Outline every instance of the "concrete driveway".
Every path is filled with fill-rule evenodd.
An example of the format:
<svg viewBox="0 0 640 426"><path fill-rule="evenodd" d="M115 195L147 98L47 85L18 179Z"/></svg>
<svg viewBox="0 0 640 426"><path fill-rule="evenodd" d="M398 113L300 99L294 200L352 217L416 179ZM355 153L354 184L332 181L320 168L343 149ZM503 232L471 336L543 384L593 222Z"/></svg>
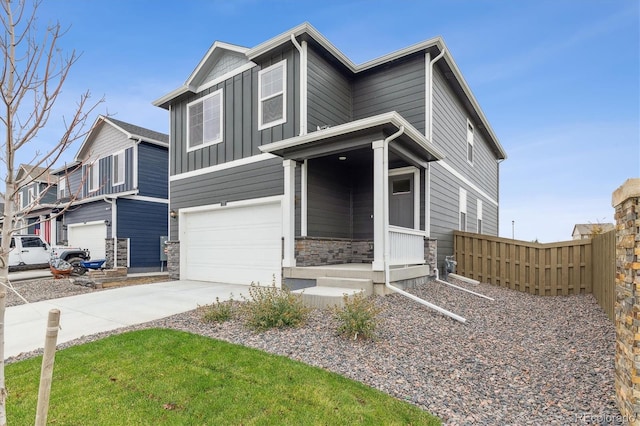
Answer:
<svg viewBox="0 0 640 426"><path fill-rule="evenodd" d="M159 319L194 309L201 305L214 303L217 296L222 301L227 300L232 295L237 300L240 294L248 295L248 286L194 281L170 281L158 283L130 286L6 308L5 358L43 348L47 323L48 312L53 308L61 311L60 329L57 343L63 343L84 336Z"/></svg>

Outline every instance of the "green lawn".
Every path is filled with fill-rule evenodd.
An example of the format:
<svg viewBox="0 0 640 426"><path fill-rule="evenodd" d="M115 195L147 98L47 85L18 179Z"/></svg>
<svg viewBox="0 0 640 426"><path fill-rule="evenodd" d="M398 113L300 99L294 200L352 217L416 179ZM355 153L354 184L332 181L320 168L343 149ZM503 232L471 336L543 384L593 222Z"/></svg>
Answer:
<svg viewBox="0 0 640 426"><path fill-rule="evenodd" d="M117 335L95 342L66 349L57 353L48 422L57 425L262 425L339 424L432 425L440 424L436 418L414 406L344 377L282 357L200 336L171 330L153 329ZM8 409L8 423L16 425L34 424L41 357L7 365Z"/></svg>

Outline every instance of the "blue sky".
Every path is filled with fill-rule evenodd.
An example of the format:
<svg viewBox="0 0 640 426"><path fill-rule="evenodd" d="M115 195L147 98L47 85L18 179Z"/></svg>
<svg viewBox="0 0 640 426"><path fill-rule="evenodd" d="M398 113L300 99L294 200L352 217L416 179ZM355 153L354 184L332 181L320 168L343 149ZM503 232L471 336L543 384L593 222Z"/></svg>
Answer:
<svg viewBox="0 0 640 426"><path fill-rule="evenodd" d="M77 0L45 0L40 11L40 24L56 20L70 29L59 45L66 51L73 49L83 54L67 81L55 114L36 142L43 148L60 133L60 116L68 114L81 92L89 89L96 100L104 95L106 101L96 113L109 113L121 120L168 133L168 113L150 103L183 83L215 40L252 47L307 20L357 64L438 35L442 36L509 157L500 167L500 236L511 237L513 220L516 238L546 242L570 239L574 223L612 222L611 193L629 177L640 177L640 3L636 0L555 0L323 1L203 1L119 0L99 1ZM71 161L79 144L75 144L63 158ZM17 161L29 161L31 152L22 154Z"/></svg>

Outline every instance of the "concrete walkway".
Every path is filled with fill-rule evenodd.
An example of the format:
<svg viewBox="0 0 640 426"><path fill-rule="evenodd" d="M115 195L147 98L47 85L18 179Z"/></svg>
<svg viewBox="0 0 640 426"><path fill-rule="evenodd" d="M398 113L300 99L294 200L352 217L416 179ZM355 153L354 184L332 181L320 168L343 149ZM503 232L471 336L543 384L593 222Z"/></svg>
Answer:
<svg viewBox="0 0 640 426"><path fill-rule="evenodd" d="M199 306L214 303L217 296L221 301L226 300L232 295L237 300L241 294L248 295L248 286L192 281L171 281L165 282L124 287L80 295L16 306L7 308L5 335L5 358L42 348L44 344L48 313L52 308L61 310L60 330L57 343L63 343L84 336L159 319L194 309Z"/></svg>

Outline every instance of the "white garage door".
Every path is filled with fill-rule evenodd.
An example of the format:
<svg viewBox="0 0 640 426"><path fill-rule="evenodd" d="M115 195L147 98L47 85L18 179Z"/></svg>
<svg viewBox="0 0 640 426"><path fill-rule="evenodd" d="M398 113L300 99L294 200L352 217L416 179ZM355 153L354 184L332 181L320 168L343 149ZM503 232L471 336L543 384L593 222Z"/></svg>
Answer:
<svg viewBox="0 0 640 426"><path fill-rule="evenodd" d="M78 247L90 250L90 255L92 260L105 259L105 240L107 236L107 229L106 224L102 221L92 222L84 224L68 224L68 242L71 247Z"/></svg>
<svg viewBox="0 0 640 426"><path fill-rule="evenodd" d="M181 260L180 271L183 279L240 284L260 283L260 285L271 285L275 274L276 286L280 286L281 264L281 252L282 218L280 202L276 202L237 206L231 206L201 211L185 212L181 224Z"/></svg>

